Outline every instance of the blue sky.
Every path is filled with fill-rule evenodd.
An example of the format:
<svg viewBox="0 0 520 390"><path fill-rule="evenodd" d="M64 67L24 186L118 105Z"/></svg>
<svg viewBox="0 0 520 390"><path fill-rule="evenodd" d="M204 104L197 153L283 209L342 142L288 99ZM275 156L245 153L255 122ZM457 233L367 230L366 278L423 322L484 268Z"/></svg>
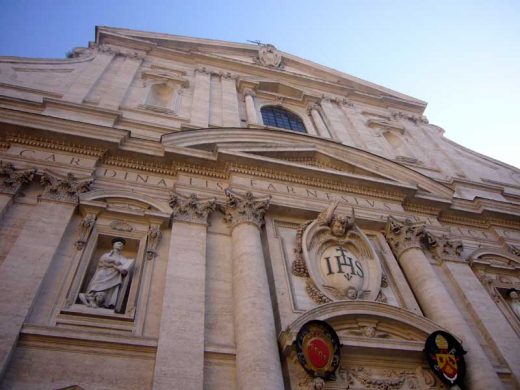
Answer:
<svg viewBox="0 0 520 390"><path fill-rule="evenodd" d="M469 148L515 166L520 167L520 80L520 0L487 1L347 0L312 1L308 0L190 1L132 1L0 0L0 55L64 58L66 52L93 39L95 25L101 25L239 42L255 40L273 44L279 49L429 102L426 114L431 122L444 128L447 137Z"/></svg>

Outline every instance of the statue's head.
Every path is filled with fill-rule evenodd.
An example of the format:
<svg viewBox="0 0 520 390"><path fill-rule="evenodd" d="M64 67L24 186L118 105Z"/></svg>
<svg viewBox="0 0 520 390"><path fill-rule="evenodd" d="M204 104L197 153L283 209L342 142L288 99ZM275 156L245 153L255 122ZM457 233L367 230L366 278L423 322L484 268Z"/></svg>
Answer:
<svg viewBox="0 0 520 390"><path fill-rule="evenodd" d="M518 299L519 297L519 295L517 291L515 290L511 290L509 293L510 298L514 299Z"/></svg>
<svg viewBox="0 0 520 390"><path fill-rule="evenodd" d="M331 233L335 236L339 237L344 235L346 231L347 220L343 217L334 217L330 226L331 230Z"/></svg>
<svg viewBox="0 0 520 390"><path fill-rule="evenodd" d="M101 306L103 303L105 299L105 293L103 292L96 292L94 296L94 301L97 306Z"/></svg>
<svg viewBox="0 0 520 390"><path fill-rule="evenodd" d="M120 237L117 237L111 240L114 249L116 249L120 250L125 246L126 242L126 240Z"/></svg>

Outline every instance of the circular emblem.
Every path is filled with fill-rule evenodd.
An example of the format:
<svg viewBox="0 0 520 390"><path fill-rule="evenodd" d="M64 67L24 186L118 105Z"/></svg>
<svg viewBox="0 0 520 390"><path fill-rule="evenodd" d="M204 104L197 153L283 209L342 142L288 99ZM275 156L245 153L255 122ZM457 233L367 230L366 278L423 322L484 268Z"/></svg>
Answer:
<svg viewBox="0 0 520 390"><path fill-rule="evenodd" d="M312 376L327 379L331 377L339 366L340 362L340 346L339 339L333 328L325 322L316 320L307 322L299 331L296 340L296 347L298 359L303 368Z"/></svg>
<svg viewBox="0 0 520 390"><path fill-rule="evenodd" d="M426 341L424 350L429 364L439 378L445 383L451 386L462 383L465 373L465 367L464 354L466 353L463 349L461 344L449 333L441 331L436 331L429 335Z"/></svg>
<svg viewBox="0 0 520 390"><path fill-rule="evenodd" d="M356 299L357 293L362 290L365 276L365 271L362 262L346 247L342 245L331 245L324 249L320 257L320 270L325 282L324 287L337 293L334 295L342 296L348 299Z"/></svg>

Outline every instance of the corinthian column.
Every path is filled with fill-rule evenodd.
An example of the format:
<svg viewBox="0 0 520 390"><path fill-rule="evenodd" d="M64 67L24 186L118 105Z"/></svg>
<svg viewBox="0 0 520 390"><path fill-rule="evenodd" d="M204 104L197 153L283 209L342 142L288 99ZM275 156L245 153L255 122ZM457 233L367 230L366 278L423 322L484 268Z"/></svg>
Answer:
<svg viewBox="0 0 520 390"><path fill-rule="evenodd" d="M32 181L35 170L24 170L16 171L13 165L9 163L0 166L0 220L1 220L7 208L22 186Z"/></svg>
<svg viewBox="0 0 520 390"><path fill-rule="evenodd" d="M254 102L254 98L256 94L254 90L250 88L246 88L243 93L245 102L246 112L248 124L258 124L258 121Z"/></svg>
<svg viewBox="0 0 520 390"><path fill-rule="evenodd" d="M85 192L89 189L89 182L79 181L70 173L65 179L44 174L41 181L44 188L43 192L29 219L24 225L22 230L12 245L10 250L0 268L0 380L9 362L11 355L15 348L20 330L29 313L38 293L44 277L63 237L67 226L74 212L80 193Z"/></svg>
<svg viewBox="0 0 520 390"><path fill-rule="evenodd" d="M435 271L422 249L423 242L430 247L432 236L424 232L424 225L420 223L412 223L408 221L402 223L390 217L386 227L386 238L406 277L425 315L458 337L463 343L463 347L468 353L465 357L467 368L466 388L477 390L502 389L503 386L487 356L467 323ZM458 244L448 244L441 247L453 247L456 253ZM433 246L437 252L440 248L438 244Z"/></svg>
<svg viewBox="0 0 520 390"><path fill-rule="evenodd" d="M231 226L232 234L234 325L235 329L237 386L239 390L282 390L284 386L279 356L273 312L260 234L260 229L264 222L264 216L269 204L269 197L255 198L250 191L242 196L228 190L226 193L228 198L225 210L226 214L226 220Z"/></svg>
<svg viewBox="0 0 520 390"><path fill-rule="evenodd" d="M215 200L199 200L194 193L187 197L173 193L169 204L173 208L171 234L163 304L161 314L160 330L153 385L154 390L184 389L189 390L203 390L204 350L206 253L207 216L215 207Z"/></svg>
<svg viewBox="0 0 520 390"><path fill-rule="evenodd" d="M313 104L309 107L308 111L312 118L317 129L318 134L322 137L331 139L331 137L326 125L319 111L319 105L317 104Z"/></svg>

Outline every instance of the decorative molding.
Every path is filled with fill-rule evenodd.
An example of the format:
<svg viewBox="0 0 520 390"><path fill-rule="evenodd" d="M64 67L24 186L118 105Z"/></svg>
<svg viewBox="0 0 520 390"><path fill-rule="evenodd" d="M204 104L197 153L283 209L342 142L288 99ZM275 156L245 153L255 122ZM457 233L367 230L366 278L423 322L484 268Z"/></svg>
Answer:
<svg viewBox="0 0 520 390"><path fill-rule="evenodd" d="M171 165L129 158L127 157L109 155L102 159L102 163L108 165L123 168L137 169L143 171L167 175L175 176L176 172Z"/></svg>
<svg viewBox="0 0 520 390"><path fill-rule="evenodd" d="M284 68L282 54L278 51L274 45L270 44L259 44L258 56L253 58L254 63L267 67L280 69Z"/></svg>
<svg viewBox="0 0 520 390"><path fill-rule="evenodd" d="M79 181L73 174L69 172L66 177L62 179L47 173L42 174L40 182L44 187L44 191L41 196L41 199L46 199L74 203L78 203L79 195L89 191L91 182L90 178Z"/></svg>
<svg viewBox="0 0 520 390"><path fill-rule="evenodd" d="M160 242L162 237L162 233L159 224L152 224L149 228L147 235L147 243L146 256L148 260L153 260L157 255L157 248Z"/></svg>
<svg viewBox="0 0 520 390"><path fill-rule="evenodd" d="M131 232L134 230L133 226L124 221L118 220L114 220L108 225L114 230L115 230L123 232Z"/></svg>
<svg viewBox="0 0 520 390"><path fill-rule="evenodd" d="M333 301L321 292L316 286L313 281L309 278L306 279L305 290L311 299L318 305L328 303Z"/></svg>
<svg viewBox="0 0 520 390"><path fill-rule="evenodd" d="M224 207L225 217L225 221L234 227L235 226L242 223L251 223L255 225L259 228L264 224L264 217L269 205L271 197L255 197L252 192L249 191L243 194L239 194L228 188L224 191L227 197L227 201Z"/></svg>
<svg viewBox="0 0 520 390"><path fill-rule="evenodd" d="M520 257L520 246L516 246L511 244L508 244L507 247L508 251L512 254Z"/></svg>
<svg viewBox="0 0 520 390"><path fill-rule="evenodd" d="M15 143L35 147L62 151L74 154L78 154L101 158L105 154L107 150L102 148L87 146L89 145L82 145L39 137L35 137L23 134L15 134L6 136L6 141L10 144Z"/></svg>
<svg viewBox="0 0 520 390"><path fill-rule="evenodd" d="M413 223L411 220L407 219L403 222L401 222L389 215L385 231L385 237L396 258L400 257L405 250L412 248L421 248L423 234L424 232L424 222Z"/></svg>
<svg viewBox="0 0 520 390"><path fill-rule="evenodd" d="M216 208L216 199L199 199L196 194L192 193L187 197L183 195L171 192L169 204L173 211L172 216L173 220L177 220L187 222L201 223L203 224L207 223L207 218L210 212L214 211Z"/></svg>
<svg viewBox="0 0 520 390"><path fill-rule="evenodd" d="M405 119L412 122L416 125L420 123L424 124L428 124L429 122L426 116L422 115L420 116L402 112L398 111L399 112L394 112L391 114L394 120L395 119Z"/></svg>
<svg viewBox="0 0 520 390"><path fill-rule="evenodd" d="M88 213L82 220L79 225L79 239L75 242L75 246L77 250L82 250L84 247L93 228L96 222L97 217L96 213Z"/></svg>
<svg viewBox="0 0 520 390"><path fill-rule="evenodd" d="M120 56L142 60L146 57L147 53L142 51L128 49L123 47L110 45L106 44L98 45L98 51L102 53L110 54L116 56Z"/></svg>
<svg viewBox="0 0 520 390"><path fill-rule="evenodd" d="M32 180L36 171L35 169L26 170L22 170L16 171L15 167L11 163L3 164L0 160L0 193L16 194L22 185L30 183Z"/></svg>

